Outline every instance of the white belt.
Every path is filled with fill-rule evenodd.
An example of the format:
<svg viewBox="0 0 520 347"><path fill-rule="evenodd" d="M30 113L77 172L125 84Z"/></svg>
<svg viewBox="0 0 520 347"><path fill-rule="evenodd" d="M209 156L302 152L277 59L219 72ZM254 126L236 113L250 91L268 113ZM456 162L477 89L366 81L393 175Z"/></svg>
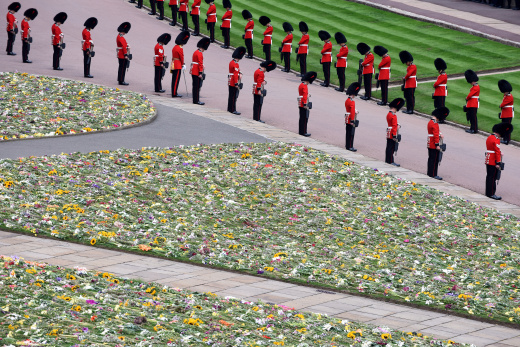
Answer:
<svg viewBox="0 0 520 347"><path fill-rule="evenodd" d="M245 31L255 31L252 29L248 29Z"/></svg>
<svg viewBox="0 0 520 347"><path fill-rule="evenodd" d="M272 35L263 35L266 37L272 37Z"/></svg>
<svg viewBox="0 0 520 347"><path fill-rule="evenodd" d="M387 130L393 129L393 127L387 127Z"/></svg>
<svg viewBox="0 0 520 347"><path fill-rule="evenodd" d="M338 57L338 59L345 59L346 61L347 57Z"/></svg>
<svg viewBox="0 0 520 347"><path fill-rule="evenodd" d="M198 65L200 63L196 62L192 62L191 64L197 64Z"/></svg>
<svg viewBox="0 0 520 347"><path fill-rule="evenodd" d="M410 76L409 78L411 79L412 78L416 78L416 76Z"/></svg>
<svg viewBox="0 0 520 347"><path fill-rule="evenodd" d="M228 76L233 76L235 74L233 73L228 73Z"/></svg>
<svg viewBox="0 0 520 347"><path fill-rule="evenodd" d="M379 69L384 70L388 69L389 71L390 67L383 67Z"/></svg>
<svg viewBox="0 0 520 347"><path fill-rule="evenodd" d="M352 113L349 112L345 113L345 116L347 116L351 114Z"/></svg>
<svg viewBox="0 0 520 347"><path fill-rule="evenodd" d="M333 53L331 52L326 52L321 54L323 54L324 55Z"/></svg>
<svg viewBox="0 0 520 347"><path fill-rule="evenodd" d="M209 14L207 15L209 16L216 16L216 13L211 13Z"/></svg>
<svg viewBox="0 0 520 347"><path fill-rule="evenodd" d="M486 150L485 154L486 153L495 153L495 151Z"/></svg>
<svg viewBox="0 0 520 347"><path fill-rule="evenodd" d="M513 105L507 105L502 108L513 108Z"/></svg>
<svg viewBox="0 0 520 347"><path fill-rule="evenodd" d="M284 43L284 45L292 45L292 43Z"/></svg>
<svg viewBox="0 0 520 347"><path fill-rule="evenodd" d="M231 21L232 20L227 18L225 19L221 19L223 20L227 20Z"/></svg>
<svg viewBox="0 0 520 347"><path fill-rule="evenodd" d="M302 44L299 46L304 47L305 45L305 47L309 45L307 44Z"/></svg>
<svg viewBox="0 0 520 347"><path fill-rule="evenodd" d="M428 134L428 137L433 137L435 135L432 134Z"/></svg>
<svg viewBox="0 0 520 347"><path fill-rule="evenodd" d="M479 96L473 96L470 98L477 98L478 100Z"/></svg>
<svg viewBox="0 0 520 347"><path fill-rule="evenodd" d="M448 85L444 84L439 84L438 87L445 87Z"/></svg>
<svg viewBox="0 0 520 347"><path fill-rule="evenodd" d="M195 8L200 8L200 6L195 6Z"/></svg>

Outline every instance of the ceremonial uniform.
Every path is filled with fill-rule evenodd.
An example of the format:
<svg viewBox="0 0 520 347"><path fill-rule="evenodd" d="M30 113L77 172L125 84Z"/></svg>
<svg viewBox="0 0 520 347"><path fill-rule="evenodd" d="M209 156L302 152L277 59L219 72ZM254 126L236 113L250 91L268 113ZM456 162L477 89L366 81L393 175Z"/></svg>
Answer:
<svg viewBox="0 0 520 347"><path fill-rule="evenodd" d="M501 110L500 114L500 118L502 121L502 123L506 123L511 124L514 117L514 99L512 93L511 95L512 90L512 86L507 80L501 80L497 83L500 90L504 95L502 102L499 106ZM501 142L507 145L510 141L511 132L504 135Z"/></svg>
<svg viewBox="0 0 520 347"><path fill-rule="evenodd" d="M478 124L477 113L479 106L479 100L480 88L477 83L479 79L475 72L471 70L465 70L465 77L467 82L473 84L466 98L466 115L467 119L470 123L470 129L466 130L466 132L471 133L478 133Z"/></svg>
<svg viewBox="0 0 520 347"><path fill-rule="evenodd" d="M355 103L354 98L358 93L361 87L361 85L357 82L353 82L347 89L346 95L347 93L348 97L345 103L345 108L346 112L344 122L345 120L345 148L350 151L356 152L358 150L353 147L355 133L356 123L356 119L357 111L355 107Z"/></svg>
<svg viewBox="0 0 520 347"><path fill-rule="evenodd" d="M263 98L262 91L265 84L265 75L263 70L260 68L255 71L254 75L253 92L254 99L253 110L253 120L260 121L261 115L261 111L263 103Z"/></svg>
<svg viewBox="0 0 520 347"><path fill-rule="evenodd" d="M429 122L427 126L427 130L428 134L427 141L428 156L427 167L427 176L440 180L442 180L442 177L438 176L438 167L441 160L443 152L441 147L443 135L440 132L439 123L443 121L448 116L450 111L445 107L441 107L434 110L432 114L433 118Z"/></svg>
<svg viewBox="0 0 520 347"><path fill-rule="evenodd" d="M306 61L307 56L309 51L308 48L310 37L308 34L308 25L304 22L299 22L299 29L302 33L302 37L298 43L297 58L297 62L299 59L300 67L300 72L302 76L306 74L307 70Z"/></svg>
<svg viewBox="0 0 520 347"><path fill-rule="evenodd" d="M323 42L324 40L324 45L321 51L321 57L320 64L322 64L323 71L324 77L324 82L320 84L321 86L328 87L330 82L330 70L332 59L331 54L332 56L332 44L330 41L331 36L328 32L324 31L319 31L318 35Z"/></svg>
<svg viewBox="0 0 520 347"><path fill-rule="evenodd" d="M63 48L64 50L63 41L64 36L61 30L60 25L64 23L67 18L67 14L63 12L59 12L54 18L54 23L51 28L52 34L53 56L53 70L64 70L60 66L60 60L62 53Z"/></svg>
<svg viewBox="0 0 520 347"><path fill-rule="evenodd" d="M448 81L447 74L444 72L440 74L439 75L436 81L433 86L434 88L434 95L433 93L434 101L434 107L437 108L444 107L445 105L445 101L447 94L447 79Z"/></svg>
<svg viewBox="0 0 520 347"><path fill-rule="evenodd" d="M401 166L394 162L394 154L398 145L399 141L398 134L399 125L397 119L396 113L404 104L404 99L398 98L392 101L389 105L390 109L391 109L388 113L386 118L387 122L387 127L386 136L387 142L385 154L385 162L389 164L393 164L395 166ZM395 108L395 112L391 110Z"/></svg>
<svg viewBox="0 0 520 347"><path fill-rule="evenodd" d="M212 0L206 0L206 3L210 4L206 14L207 18L206 20L207 24L207 28L210 33L210 42L214 43L215 39L215 35L214 37L215 31L215 25L217 20L216 7Z"/></svg>
<svg viewBox="0 0 520 347"><path fill-rule="evenodd" d="M347 59L349 50L346 44L347 40L343 34L338 31L335 35L336 42L341 46L339 53L336 56L337 61L335 65L337 71L337 75L339 80L339 87L334 89L338 91L343 92L345 87L345 71L347 67Z"/></svg>
<svg viewBox="0 0 520 347"><path fill-rule="evenodd" d="M32 63L28 58L29 53L30 49L30 44L32 40L30 34L31 30L30 28L29 21L34 20L38 14L38 10L31 8L24 12L24 19L22 20L21 27L22 51L22 59L24 63Z"/></svg>
<svg viewBox="0 0 520 347"><path fill-rule="evenodd" d="M412 63L412 64L407 67L407 73L405 76L404 97L406 102L407 113L411 114L414 110L415 100L415 90L417 86L417 81L416 77L417 69L416 65Z"/></svg>
<svg viewBox="0 0 520 347"><path fill-rule="evenodd" d="M171 38L170 34L165 33L158 37L156 45L154 49L154 68L155 72L154 77L154 82L155 92L162 93L166 91L162 89L162 83L163 73L167 66L166 60L165 56L164 45L166 45L170 42Z"/></svg>
<svg viewBox="0 0 520 347"><path fill-rule="evenodd" d="M365 55L363 61L361 62L362 68L363 83L365 88L365 95L360 99L367 100L371 98L372 80L372 76L374 72L374 56L370 51L370 47L364 43L360 43L356 46L358 51L361 55Z"/></svg>
<svg viewBox="0 0 520 347"><path fill-rule="evenodd" d="M199 23L200 16L200 12L201 0L194 0L194 2L191 7L191 11L190 15L192 16L192 21L194 25L194 31L193 36L198 36L200 31L200 21Z"/></svg>
<svg viewBox="0 0 520 347"><path fill-rule="evenodd" d="M178 94L178 88L181 74L183 69L185 69L184 64L185 66L184 59L183 46L187 43L190 37L190 32L181 32L177 37L175 41L175 45L172 50L172 58L171 65L172 81L171 83L172 97L181 97L182 95Z"/></svg>
<svg viewBox="0 0 520 347"><path fill-rule="evenodd" d="M266 26L266 28L263 34L264 37L262 41L263 49L263 51L265 55L265 59L267 60L271 60L271 51L272 41L273 27L270 23L270 21L269 17L263 16L259 17L259 21L262 25Z"/></svg>
<svg viewBox="0 0 520 347"><path fill-rule="evenodd" d="M239 92L241 88L241 75L239 64L240 59L242 59L246 52L246 47L238 47L233 53L233 58L229 64L228 83L228 87L229 91L227 111L234 114L241 115L236 109L236 104Z"/></svg>
<svg viewBox="0 0 520 347"><path fill-rule="evenodd" d="M6 27L8 39L7 44L6 51L8 55L17 55L13 51L13 47L16 36L17 30L17 21L14 15L21 7L21 4L18 2L12 2L8 7L8 12L6 16L7 23L7 27Z"/></svg>
<svg viewBox="0 0 520 347"><path fill-rule="evenodd" d="M222 17L222 23L221 27L222 33L224 39L224 43L223 48L229 48L230 44L230 36L231 22L233 14L232 10L231 9L231 2L228 0L223 0L223 7L227 9L226 11Z"/></svg>
<svg viewBox="0 0 520 347"><path fill-rule="evenodd" d="M286 72L290 72L290 56L292 52L292 47L293 35L292 33L293 29L291 24L287 22L283 22L283 29L287 34L285 38L284 38L282 42L282 46L280 51L281 53L282 59L285 63L285 68L281 71Z"/></svg>
<svg viewBox="0 0 520 347"><path fill-rule="evenodd" d="M98 21L95 17L91 17L85 21L84 25L85 27L82 32L82 46L84 61L84 77L90 78L94 77L90 73L90 68L92 56L91 53L93 49L93 42L91 36L91 30L97 26Z"/></svg>
<svg viewBox="0 0 520 347"><path fill-rule="evenodd" d="M485 195L489 197L495 196L496 190L496 184L497 176L499 172L499 168L495 167L501 162L500 138L494 134L492 134L487 137L486 144L485 160L487 176L486 177L486 184Z"/></svg>
<svg viewBox="0 0 520 347"><path fill-rule="evenodd" d="M385 106L388 102L388 85L391 74L391 59L389 55L387 49L381 46L374 46L374 52L382 58L382 59L378 66L379 73L378 73L377 77L381 90L381 94L382 100L377 104L381 106Z"/></svg>
<svg viewBox="0 0 520 347"><path fill-rule="evenodd" d="M209 38L202 38L197 44L198 49L193 53L191 66L192 84L193 104L205 105L200 100L200 90L203 82L204 74L203 51L207 50L209 46L210 42Z"/></svg>
<svg viewBox="0 0 520 347"><path fill-rule="evenodd" d="M172 16L172 22L168 25L172 26L176 26L177 22L178 4L178 0L169 0L169 6L171 10Z"/></svg>
<svg viewBox="0 0 520 347"><path fill-rule="evenodd" d="M254 21L253 21L251 12L247 10L243 10L242 13L242 17L248 21L244 29L245 33L243 37L245 41L245 45L247 49L247 54L246 58L252 59L253 57L253 43L252 45L254 26Z"/></svg>
<svg viewBox="0 0 520 347"><path fill-rule="evenodd" d="M159 11L159 17L156 18L159 20L163 20L164 18L164 0L156 0L157 8Z"/></svg>
<svg viewBox="0 0 520 347"><path fill-rule="evenodd" d="M179 8L178 12L182 22L182 30L184 31L188 31L188 21L187 17L189 2L189 0L179 0Z"/></svg>
<svg viewBox="0 0 520 347"><path fill-rule="evenodd" d="M307 137L311 136L307 129L309 117L310 110L312 106L309 100L310 95L308 93L308 84L312 84L317 77L317 73L313 71L310 71L303 76L300 84L298 90L299 94L298 98L299 116L299 134L303 136Z"/></svg>
<svg viewBox="0 0 520 347"><path fill-rule="evenodd" d="M129 60L131 60L131 56L129 52L129 46L124 36L124 35L130 31L131 25L129 22L123 22L118 28L118 34L116 40L117 47L118 69L118 81L119 85L129 85L125 80L126 71Z"/></svg>

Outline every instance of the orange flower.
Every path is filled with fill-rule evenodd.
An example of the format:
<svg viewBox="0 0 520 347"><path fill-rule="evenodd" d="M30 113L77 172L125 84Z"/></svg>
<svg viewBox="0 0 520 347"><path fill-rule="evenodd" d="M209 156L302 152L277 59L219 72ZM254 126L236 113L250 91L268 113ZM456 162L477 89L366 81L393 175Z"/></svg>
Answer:
<svg viewBox="0 0 520 347"><path fill-rule="evenodd" d="M223 320L219 320L219 324L220 323L226 326L231 326L235 324L233 323L227 322Z"/></svg>
<svg viewBox="0 0 520 347"><path fill-rule="evenodd" d="M90 320L93 321L95 321L97 317L98 316L94 315L92 316L91 316Z"/></svg>
<svg viewBox="0 0 520 347"><path fill-rule="evenodd" d="M147 245L141 244L138 246L140 250L147 251L151 250L151 247Z"/></svg>

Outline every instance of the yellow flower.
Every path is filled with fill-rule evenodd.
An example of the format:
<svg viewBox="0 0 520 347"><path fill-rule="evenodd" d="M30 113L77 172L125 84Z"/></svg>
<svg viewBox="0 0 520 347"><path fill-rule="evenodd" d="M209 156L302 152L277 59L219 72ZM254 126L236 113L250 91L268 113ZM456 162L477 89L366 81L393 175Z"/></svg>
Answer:
<svg viewBox="0 0 520 347"><path fill-rule="evenodd" d="M125 337L123 336L119 336L118 339L122 341L126 340L125 339Z"/></svg>
<svg viewBox="0 0 520 347"><path fill-rule="evenodd" d="M385 340L390 339L392 338L390 333L385 333L381 335L381 338Z"/></svg>
<svg viewBox="0 0 520 347"><path fill-rule="evenodd" d="M94 237L93 239L91 239L90 243L91 245L95 245L97 241Z"/></svg>
<svg viewBox="0 0 520 347"><path fill-rule="evenodd" d="M80 312L81 311L81 307L80 305L76 305L72 307L72 311L73 310L77 312Z"/></svg>

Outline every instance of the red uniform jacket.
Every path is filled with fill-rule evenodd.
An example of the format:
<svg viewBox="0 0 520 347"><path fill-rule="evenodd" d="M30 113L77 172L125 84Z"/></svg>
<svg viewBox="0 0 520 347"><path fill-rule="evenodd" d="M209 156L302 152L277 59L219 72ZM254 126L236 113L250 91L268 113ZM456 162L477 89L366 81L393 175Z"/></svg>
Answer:
<svg viewBox="0 0 520 347"><path fill-rule="evenodd" d="M200 12L201 0L194 0L194 2L191 7L191 15L200 15Z"/></svg>
<svg viewBox="0 0 520 347"><path fill-rule="evenodd" d="M118 58L120 59L124 59L126 54L128 54L128 46L125 38L122 36L118 34L117 37L116 41L118 50Z"/></svg>
<svg viewBox="0 0 520 347"><path fill-rule="evenodd" d="M292 45L293 37L292 33L290 33L286 35L282 42L282 52L287 52L291 53L292 51Z"/></svg>
<svg viewBox="0 0 520 347"><path fill-rule="evenodd" d="M6 30L9 31L13 31L16 26L16 19L14 15L12 13L8 12L6 16L7 21L7 25Z"/></svg>
<svg viewBox="0 0 520 347"><path fill-rule="evenodd" d="M307 105L308 101L308 86L304 83L302 82L299 86L298 90L300 98L298 98L298 107L303 107Z"/></svg>
<svg viewBox="0 0 520 347"><path fill-rule="evenodd" d="M245 39L253 39L254 22L253 20L249 20L246 25L244 31L245 29Z"/></svg>
<svg viewBox="0 0 520 347"><path fill-rule="evenodd" d="M379 70L379 73L378 80L388 80L390 79L391 71L390 66L391 68L391 60L390 56L386 55L388 56L383 57L381 61L378 66Z"/></svg>
<svg viewBox="0 0 520 347"><path fill-rule="evenodd" d="M466 107L469 108L479 108L479 100L480 88L478 84L477 84L473 86L472 86L468 95L466 98L467 102Z"/></svg>
<svg viewBox="0 0 520 347"><path fill-rule="evenodd" d="M487 138L486 143L485 164L488 165L497 165L497 163L501 162L501 161L500 138L496 137L493 133Z"/></svg>
<svg viewBox="0 0 520 347"><path fill-rule="evenodd" d="M372 74L374 73L374 69L373 65L374 61L374 57L372 53L370 52L368 52L365 56L365 58L363 62L362 61L363 70L362 74Z"/></svg>
<svg viewBox="0 0 520 347"><path fill-rule="evenodd" d="M158 43L157 43L154 49L154 66L161 66L162 61L163 63L164 55L164 48L162 44Z"/></svg>
<svg viewBox="0 0 520 347"><path fill-rule="evenodd" d="M193 75L197 76L202 74L204 69L203 60L203 53L199 50L197 49L193 54L192 58L191 73Z"/></svg>
<svg viewBox="0 0 520 347"><path fill-rule="evenodd" d="M233 59L229 64L229 72L228 76L229 86L235 87L239 82L240 68L238 62Z"/></svg>
<svg viewBox="0 0 520 347"><path fill-rule="evenodd" d="M169 2L169 6L171 6L178 5L178 4L177 0L170 0Z"/></svg>
<svg viewBox="0 0 520 347"><path fill-rule="evenodd" d="M29 23L24 19L22 20L21 27L21 34L22 40L26 40L29 37L30 29Z"/></svg>
<svg viewBox="0 0 520 347"><path fill-rule="evenodd" d="M337 62L336 67L347 67L347 58L349 51L347 46L342 46L340 49L339 53L335 56L337 57Z"/></svg>
<svg viewBox="0 0 520 347"><path fill-rule="evenodd" d="M184 12L188 12L189 2L189 0L179 0L179 10L177 11Z"/></svg>
<svg viewBox="0 0 520 347"><path fill-rule="evenodd" d="M172 64L172 68L173 70L177 70L181 69L184 64L184 59L183 48L179 45L175 45L172 50L172 59L173 63Z"/></svg>
<svg viewBox="0 0 520 347"><path fill-rule="evenodd" d="M255 71L254 76L253 94L255 94L260 95L261 93L262 83L265 81L264 76L264 70L263 72L260 68Z"/></svg>
<svg viewBox="0 0 520 347"><path fill-rule="evenodd" d="M225 28L231 28L231 24L232 16L233 15L232 10L227 10L222 17L222 27Z"/></svg>
<svg viewBox="0 0 520 347"><path fill-rule="evenodd" d="M61 29L58 25L54 24L52 26L52 44L54 45L58 45L60 42L61 38L63 35Z"/></svg>
<svg viewBox="0 0 520 347"><path fill-rule="evenodd" d="M320 62L323 63L332 62L332 56L331 58L332 50L332 44L329 40L329 42L325 42L322 50L321 51L322 56Z"/></svg>
<svg viewBox="0 0 520 347"><path fill-rule="evenodd" d="M273 27L271 26L267 26L263 34L264 36L264 38L262 42L264 44L272 44L272 39Z"/></svg>
<svg viewBox="0 0 520 347"><path fill-rule="evenodd" d="M514 109L513 107L514 101L513 97L511 93L510 93L505 96L504 97L502 103L500 104L501 112L501 117L499 118L513 118L514 116Z"/></svg>
<svg viewBox="0 0 520 347"><path fill-rule="evenodd" d="M355 108L355 101L349 97L348 97L346 101L345 102L345 107L346 111L345 118L345 124L349 124L355 120L356 111Z"/></svg>
<svg viewBox="0 0 520 347"><path fill-rule="evenodd" d="M416 79L417 68L415 64L411 64L411 65L407 67L407 73L405 76L405 88L416 88L417 86L417 77Z"/></svg>
<svg viewBox="0 0 520 347"><path fill-rule="evenodd" d="M308 54L308 46L310 38L308 34L304 34L298 44L299 44L297 54Z"/></svg>
<svg viewBox="0 0 520 347"><path fill-rule="evenodd" d="M390 111L387 115L387 123L388 127L387 128L387 139L391 139L395 136L397 136L398 125L397 118L396 114L395 114Z"/></svg>
<svg viewBox="0 0 520 347"><path fill-rule="evenodd" d="M216 7L213 3L208 9L206 14L208 23L216 23L217 19L216 11Z"/></svg>
<svg viewBox="0 0 520 347"><path fill-rule="evenodd" d="M91 35L90 31L86 28L84 28L82 32L83 44L83 48L82 46L83 51L89 50L91 47L92 43L91 39Z"/></svg>
<svg viewBox="0 0 520 347"><path fill-rule="evenodd" d="M438 77L436 82L434 83L433 87L435 88L434 91L434 96L447 96L447 74L445 73L441 73Z"/></svg>
<svg viewBox="0 0 520 347"><path fill-rule="evenodd" d="M439 125L436 120L432 119L428 122L427 128L428 134L427 144L427 148L432 149L437 149L435 148L439 145L440 139L440 134Z"/></svg>

